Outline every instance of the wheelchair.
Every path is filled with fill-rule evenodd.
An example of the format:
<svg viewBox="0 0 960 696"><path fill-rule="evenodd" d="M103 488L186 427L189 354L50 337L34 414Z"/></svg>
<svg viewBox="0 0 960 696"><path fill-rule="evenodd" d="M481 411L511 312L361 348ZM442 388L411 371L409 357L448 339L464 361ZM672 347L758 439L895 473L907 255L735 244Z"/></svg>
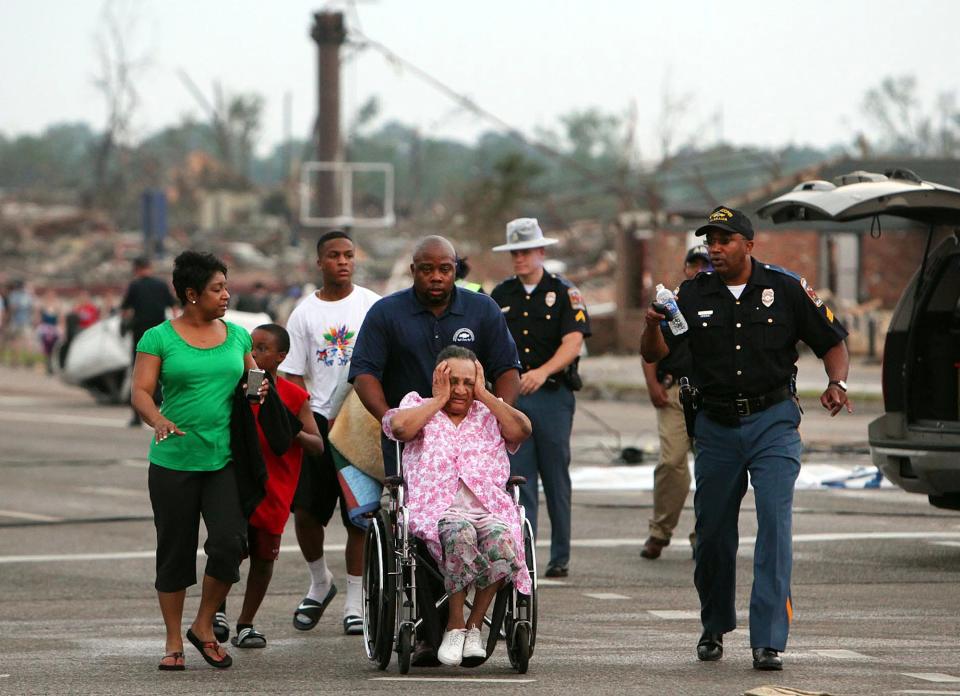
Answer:
<svg viewBox="0 0 960 696"><path fill-rule="evenodd" d="M381 670L386 670L396 652L400 674L409 673L414 645L418 635L437 649L445 626L447 595L444 591L442 577L425 544L409 533L400 447L397 442L397 475L387 477L384 484L389 498L387 505L369 514L364 547L364 564L362 582L363 636L366 655ZM484 623L488 630L485 658L465 658L461 666L475 667L486 662L494 652L498 640L504 641L511 666L520 674L526 673L535 648L537 623L537 599L536 550L531 526L519 501L519 488L527 480L516 475L508 480L507 487L519 511L526 563L532 582L531 595L520 593L510 581L500 588ZM466 607L473 608L469 599Z"/></svg>

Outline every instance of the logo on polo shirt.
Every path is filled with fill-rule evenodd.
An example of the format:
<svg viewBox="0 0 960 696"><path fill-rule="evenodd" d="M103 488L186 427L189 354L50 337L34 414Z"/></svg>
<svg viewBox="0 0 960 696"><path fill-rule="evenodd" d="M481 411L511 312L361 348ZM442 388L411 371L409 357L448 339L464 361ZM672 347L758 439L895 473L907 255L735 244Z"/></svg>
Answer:
<svg viewBox="0 0 960 696"><path fill-rule="evenodd" d="M470 329L465 327L457 330L454 334L452 339L454 343L469 343L475 341L475 337L473 331Z"/></svg>

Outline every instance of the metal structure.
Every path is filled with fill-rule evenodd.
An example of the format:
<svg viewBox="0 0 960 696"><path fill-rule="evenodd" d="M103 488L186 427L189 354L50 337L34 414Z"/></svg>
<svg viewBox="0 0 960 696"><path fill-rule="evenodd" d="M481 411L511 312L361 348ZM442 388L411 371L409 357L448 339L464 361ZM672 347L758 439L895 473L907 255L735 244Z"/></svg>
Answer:
<svg viewBox="0 0 960 696"><path fill-rule="evenodd" d="M322 161L304 163L301 168L300 189L300 221L303 226L316 227L387 228L395 225L394 196L394 169L391 163ZM384 178L384 195L382 203L382 215L375 217L358 216L354 208L354 176L359 173L381 173ZM326 199L327 203L317 206L321 199L317 184L328 179L334 180L337 185L330 188L339 191L340 204L339 211L335 205L336 198Z"/></svg>

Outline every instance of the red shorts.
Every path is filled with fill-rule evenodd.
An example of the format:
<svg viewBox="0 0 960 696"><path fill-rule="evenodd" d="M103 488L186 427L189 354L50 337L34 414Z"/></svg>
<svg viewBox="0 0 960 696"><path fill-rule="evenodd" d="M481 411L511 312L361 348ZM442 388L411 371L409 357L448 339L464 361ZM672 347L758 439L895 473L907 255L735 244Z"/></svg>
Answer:
<svg viewBox="0 0 960 696"><path fill-rule="evenodd" d="M248 542L249 556L259 560L274 561L278 558L280 547L281 535L271 533L253 526L249 524L248 529Z"/></svg>

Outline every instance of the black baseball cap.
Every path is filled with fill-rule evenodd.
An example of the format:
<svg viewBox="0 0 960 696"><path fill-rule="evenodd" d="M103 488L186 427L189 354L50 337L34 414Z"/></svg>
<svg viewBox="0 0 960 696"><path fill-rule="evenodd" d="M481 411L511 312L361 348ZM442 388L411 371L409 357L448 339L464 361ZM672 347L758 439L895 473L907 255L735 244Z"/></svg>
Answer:
<svg viewBox="0 0 960 696"><path fill-rule="evenodd" d="M751 241L754 237L754 230L748 217L740 211L726 206L717 206L708 217L708 222L696 230L696 236L704 236L712 227L731 233L741 234L745 238Z"/></svg>

